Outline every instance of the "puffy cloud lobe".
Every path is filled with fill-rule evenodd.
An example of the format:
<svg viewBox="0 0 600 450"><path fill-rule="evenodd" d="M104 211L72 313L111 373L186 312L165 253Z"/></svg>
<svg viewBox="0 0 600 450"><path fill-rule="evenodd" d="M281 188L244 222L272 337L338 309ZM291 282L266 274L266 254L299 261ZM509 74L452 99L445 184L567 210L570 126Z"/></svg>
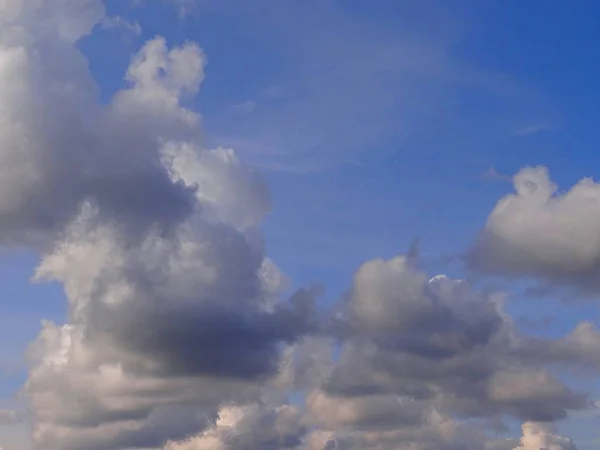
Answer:
<svg viewBox="0 0 600 450"><path fill-rule="evenodd" d="M223 408L219 414L219 418L214 426L201 434L179 442L171 442L166 445L165 450L252 450L256 449L273 450L296 449L301 448L306 431L301 412L298 407L290 405L284 405L276 407L269 407L265 405L255 404L242 407L232 406Z"/></svg>
<svg viewBox="0 0 600 450"><path fill-rule="evenodd" d="M380 344L391 349L396 345L416 354L429 354L433 357L448 357L474 346L488 342L503 324L503 320L494 302L478 299L464 282L456 281L440 276L428 281L426 274L415 269L413 259L405 257L399 257L388 261L376 260L365 263L355 275L353 288L348 304L351 326L359 332L373 335Z"/></svg>
<svg viewBox="0 0 600 450"><path fill-rule="evenodd" d="M176 233L165 238L150 233L138 248L131 249L121 243L111 230L82 231L83 242L74 238L45 259L38 271L38 277L51 277L65 283L73 308L72 322L85 324L88 340L97 339L106 345L138 356L144 355L155 364L155 370L177 373L208 372L222 376L261 376L276 369L277 343L293 340L309 328L310 299L294 297L289 304L276 305L269 310L263 301L260 274L262 255L250 246L239 232L222 224L207 223L197 220L190 226L184 226ZM98 258L90 264L84 259L91 250ZM87 264L91 273L80 273ZM71 232L72 239L80 233Z"/></svg>
<svg viewBox="0 0 600 450"><path fill-rule="evenodd" d="M523 436L519 445L513 450L538 450L542 449L547 450L576 450L576 447L570 438L558 435L554 426L548 423L540 423L528 422L523 425Z"/></svg>
<svg viewBox="0 0 600 450"><path fill-rule="evenodd" d="M491 213L485 226L474 246L467 255L467 263L473 270L512 276L537 276L551 283L568 283L591 291L596 291L600 261L600 186L590 179L583 179L564 194L557 194L557 187L550 179L547 169L543 167L522 169L513 179L516 192L501 199Z"/></svg>
<svg viewBox="0 0 600 450"><path fill-rule="evenodd" d="M241 165L233 150L221 148L199 153L193 148L185 144L179 147L172 144L164 148L164 159L176 180L181 180L187 185L197 187L197 198L204 211L204 215L211 215L215 220L230 223L242 230L250 229L261 223L270 209L270 199L267 187L255 171Z"/></svg>
<svg viewBox="0 0 600 450"><path fill-rule="evenodd" d="M117 94L109 106L104 109L95 103L96 92L83 57L70 45L30 35L24 42L0 47L0 72L3 121L0 125L1 153L0 238L6 243L17 245L35 243L44 246L56 239L68 223L76 217L85 202L91 202L100 209L103 220L119 221L120 226L135 231L157 222L164 227L176 223L190 213L194 206L194 189L179 182L175 184L163 166L162 140L197 137L197 115L179 106L182 95L195 92L202 78L203 57L197 47L191 44L169 52L163 39L158 38L145 45L129 70L130 87Z"/></svg>

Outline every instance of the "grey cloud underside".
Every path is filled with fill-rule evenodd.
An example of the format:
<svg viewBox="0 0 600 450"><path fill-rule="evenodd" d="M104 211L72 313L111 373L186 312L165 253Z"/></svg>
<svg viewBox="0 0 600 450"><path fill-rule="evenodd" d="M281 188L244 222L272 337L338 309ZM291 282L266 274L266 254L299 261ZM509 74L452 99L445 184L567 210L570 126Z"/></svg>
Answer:
<svg viewBox="0 0 600 450"><path fill-rule="evenodd" d="M0 241L5 245L32 246L42 254L34 279L61 282L68 302L68 321L64 325L45 322L31 349L29 377L23 389L28 406L34 449L47 450L163 449L168 450L451 450L512 449L517 443L488 437L486 431L507 416L525 421L523 445L556 444L556 450L572 450L574 446L547 423L588 405L586 394L573 391L548 368L569 365L597 371L600 334L592 324L581 324L568 337L552 340L533 339L518 332L497 298L478 292L464 282L439 276L432 279L418 267L416 251L387 261L371 260L357 270L347 296L326 313L316 308L319 287L303 289L286 298L287 279L266 256L259 227L271 207L267 188L256 172L240 164L233 150L203 148L199 115L181 104L198 91L204 76L204 54L194 43L172 48L161 38L151 39L135 55L125 76L126 86L105 105L97 103L98 93L85 59L74 44L104 18L100 0L38 2L10 0L0 7ZM0 421L13 421L13 412L0 412Z"/></svg>
<svg viewBox="0 0 600 450"><path fill-rule="evenodd" d="M290 309L281 309L272 313L252 312L246 314L242 311L209 307L194 311L173 311L156 309L150 312L132 311L133 317L118 317L102 330L103 335L112 340L125 351L145 356L159 364L159 373L173 375L208 374L212 376L248 379L274 374L278 368L279 344L292 343L311 329L310 319Z"/></svg>

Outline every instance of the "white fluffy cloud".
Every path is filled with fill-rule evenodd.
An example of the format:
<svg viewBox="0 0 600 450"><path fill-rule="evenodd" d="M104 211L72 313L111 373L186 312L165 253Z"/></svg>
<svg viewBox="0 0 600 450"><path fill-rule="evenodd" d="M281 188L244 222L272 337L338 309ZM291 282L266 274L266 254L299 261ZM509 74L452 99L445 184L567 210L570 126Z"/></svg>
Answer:
<svg viewBox="0 0 600 450"><path fill-rule="evenodd" d="M550 179L548 170L543 167L522 169L514 178L515 193L508 195L500 200L490 215L486 225L475 245L469 252L467 260L472 269L485 272L517 276L537 276L549 283L568 283L593 291L597 291L600 267L600 185L587 178L582 180L565 193L559 193L556 186Z"/></svg>

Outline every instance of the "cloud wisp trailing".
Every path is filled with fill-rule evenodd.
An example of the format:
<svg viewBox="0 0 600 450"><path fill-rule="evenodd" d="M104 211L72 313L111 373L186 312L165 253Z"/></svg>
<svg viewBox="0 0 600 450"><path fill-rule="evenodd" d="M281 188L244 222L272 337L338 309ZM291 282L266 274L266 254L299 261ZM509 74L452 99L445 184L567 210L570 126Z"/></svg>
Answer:
<svg viewBox="0 0 600 450"><path fill-rule="evenodd" d="M465 36L459 5L452 9L444 2L430 0L416 3L407 1L384 2L370 9L367 5L335 1L310 1L300 4L291 0L269 1L259 4L236 0L205 0L197 3L199 12L217 20L243 17L244 36L250 44L266 48L276 57L268 61L250 59L261 79L252 81L244 96L232 100L217 119L213 118L211 132L228 144L235 146L252 164L269 170L306 173L327 171L348 165L372 164L387 158L396 150L425 152L432 146L439 146L443 152L450 152L456 138L455 129L467 129L475 136L482 131L506 134L509 120L505 110L514 110L544 119L550 108L540 111L540 100L527 88L508 76L478 69L459 57L455 48L471 36ZM482 120L478 130L472 127L478 119L467 118L460 99L471 96L506 107L493 122ZM239 108L231 108L248 101L257 105L252 114L239 121ZM444 142L432 143L430 137L440 134L447 138ZM389 16L382 20L372 20L386 10ZM268 73L262 71L276 63L276 69Z"/></svg>
<svg viewBox="0 0 600 450"><path fill-rule="evenodd" d="M269 191L257 173L241 164L233 150L204 148L199 115L184 104L199 91L204 77L205 53L194 43L171 47L163 37L148 40L133 58L125 76L126 86L104 105L77 42L106 18L101 0L38 2L11 0L0 5L0 242L6 246L33 248L42 256L33 279L57 281L63 285L68 309L67 324L45 323L31 348L29 377L23 389L34 448L42 450L115 450L124 449L207 450L362 450L464 450L529 448L542 444L553 450L574 450L573 442L557 433L553 424L573 410L589 408L591 400L559 378L551 368L566 365L598 370L599 331L586 322L565 337L552 340L525 336L515 326L500 297L483 293L461 280L429 275L419 267L417 254L367 262L358 269L346 296L327 312L317 307L319 288L303 288L287 297L287 278L267 256L259 228L270 208ZM492 215L490 227L507 229L505 241L531 252L522 269L543 276L563 273L551 256L519 244L523 233L501 212L514 207L517 213L559 214L576 211L596 188L587 183L546 212L552 190L543 170L523 172L517 179L521 197L510 198L500 212ZM508 417L524 423L521 443L491 437L489 431ZM496 245L485 236L473 254L499 268L510 255L496 255ZM587 270L594 255L582 255L576 241L571 257ZM0 412L0 423L12 423L22 417L9 410ZM561 220L558 235L573 225Z"/></svg>

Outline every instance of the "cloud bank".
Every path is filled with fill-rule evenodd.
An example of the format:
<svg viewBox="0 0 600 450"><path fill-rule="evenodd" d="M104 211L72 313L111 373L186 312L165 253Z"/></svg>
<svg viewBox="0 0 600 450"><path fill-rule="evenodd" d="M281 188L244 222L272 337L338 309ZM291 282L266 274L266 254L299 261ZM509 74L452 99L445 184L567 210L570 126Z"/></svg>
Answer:
<svg viewBox="0 0 600 450"><path fill-rule="evenodd" d="M282 449L464 450L530 448L574 450L574 443L557 433L552 423L592 403L585 392L575 391L550 369L565 365L597 370L600 335L592 324L584 323L563 339L545 340L524 335L514 325L499 296L479 292L464 281L424 273L415 254L367 262L358 269L346 296L329 310L317 307L318 288L303 288L287 297L287 279L266 254L259 228L270 208L268 189L257 174L240 163L232 150L204 148L198 113L185 107L185 101L198 93L204 77L205 56L194 43L171 47L161 36L148 41L133 58L125 76L126 87L103 106L98 100L98 90L75 43L104 21L104 8L100 0L39 2L8 0L0 5L0 242L6 246L34 248L43 256L33 279L62 282L69 307L66 324L45 323L30 352L30 373L24 389L34 448L42 450L163 449L167 450ZM543 169L524 170L515 180L518 193L499 204L471 256L478 268L585 281L595 268L594 241L583 244L571 231L592 235L594 215L586 207L594 201L595 185L586 181L563 197L551 197L554 190ZM524 421L522 443L489 437L507 417ZM542 234L537 227L550 218L557 224ZM15 421L14 412L0 412L1 422ZM584 213L587 225L573 218ZM558 256L568 259L569 267L561 265Z"/></svg>

